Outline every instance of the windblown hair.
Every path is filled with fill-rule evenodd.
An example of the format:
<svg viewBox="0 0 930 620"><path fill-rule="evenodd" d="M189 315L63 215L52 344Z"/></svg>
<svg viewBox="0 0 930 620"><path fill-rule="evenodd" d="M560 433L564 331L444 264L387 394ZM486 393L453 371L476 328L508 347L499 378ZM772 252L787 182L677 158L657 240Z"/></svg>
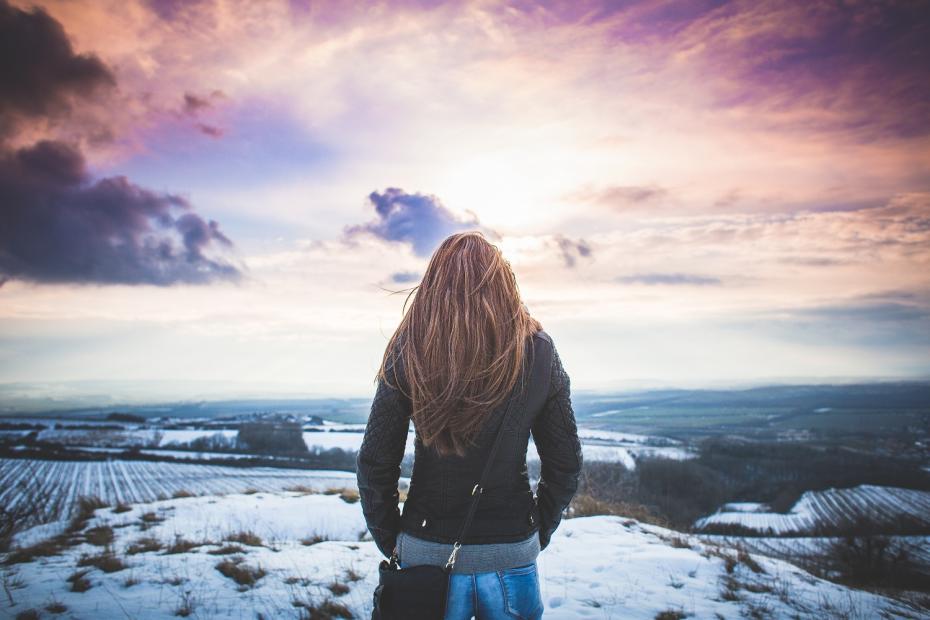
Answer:
<svg viewBox="0 0 930 620"><path fill-rule="evenodd" d="M413 297L413 301L388 343L376 378L400 389L411 399L413 421L424 445L433 447L439 455L464 455L490 414L508 398L524 368L528 338L543 328L522 302L513 271L497 246L490 243L481 232L470 231L451 235L434 252L419 285L412 287L403 306ZM397 376L399 365L410 393L404 391ZM394 369L394 382L387 380L388 369Z"/></svg>

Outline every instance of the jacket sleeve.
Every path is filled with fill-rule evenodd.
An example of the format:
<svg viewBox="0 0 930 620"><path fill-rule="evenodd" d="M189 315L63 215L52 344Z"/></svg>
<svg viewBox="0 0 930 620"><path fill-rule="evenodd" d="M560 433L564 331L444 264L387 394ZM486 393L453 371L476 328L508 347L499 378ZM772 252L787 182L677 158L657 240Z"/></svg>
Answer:
<svg viewBox="0 0 930 620"><path fill-rule="evenodd" d="M562 512L569 504L577 489L583 461L582 452L570 396L570 380L553 345L550 387L544 407L533 424L532 433L541 463L541 475L535 492L540 514L539 534L541 547L545 549L561 520Z"/></svg>
<svg viewBox="0 0 930 620"><path fill-rule="evenodd" d="M400 529L400 520L398 482L400 474L400 465L404 455L408 432L411 410L410 400L402 392L379 379L363 439L357 458L357 480L361 505L368 529L379 549L387 557L391 556Z"/></svg>

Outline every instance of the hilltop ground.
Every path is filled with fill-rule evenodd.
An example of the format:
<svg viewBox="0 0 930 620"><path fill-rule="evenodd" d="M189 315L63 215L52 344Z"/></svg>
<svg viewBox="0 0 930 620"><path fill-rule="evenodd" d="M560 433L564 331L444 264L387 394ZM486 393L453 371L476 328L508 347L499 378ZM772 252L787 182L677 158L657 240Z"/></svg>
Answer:
<svg viewBox="0 0 930 620"><path fill-rule="evenodd" d="M325 492L299 491L177 498L145 504L90 509L72 521L43 526L22 533L15 540L20 549L3 557L2 575L6 601L1 611L11 617L118 618L369 618L380 555L366 531L355 491L350 488ZM538 558L546 619L795 618L837 618L921 617L893 600L820 580L788 563L701 542L696 538L615 515L565 519L550 545Z"/></svg>

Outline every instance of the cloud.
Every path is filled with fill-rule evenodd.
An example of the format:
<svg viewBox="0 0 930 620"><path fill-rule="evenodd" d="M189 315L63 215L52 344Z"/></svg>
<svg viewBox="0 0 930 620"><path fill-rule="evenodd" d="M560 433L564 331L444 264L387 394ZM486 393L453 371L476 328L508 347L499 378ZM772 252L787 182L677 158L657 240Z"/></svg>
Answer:
<svg viewBox="0 0 930 620"><path fill-rule="evenodd" d="M592 253L590 245L583 239L572 240L562 235L556 235L554 239L566 267L570 268L574 268L578 257L590 257Z"/></svg>
<svg viewBox="0 0 930 620"><path fill-rule="evenodd" d="M213 99L221 99L225 98L225 94L219 90L214 90L206 97L199 96L188 92L184 94L182 107L180 112L180 116L196 119L201 112L213 108ZM219 138L223 136L225 132L222 128L199 121L194 124L196 129L205 135L214 138Z"/></svg>
<svg viewBox="0 0 930 620"><path fill-rule="evenodd" d="M206 221L191 211L189 203L181 196L152 192L132 183L122 176L92 181L86 171L84 159L75 147L61 142L41 141L35 145L3 153L0 162L0 204L5 205L0 214L0 277L43 282L107 283L164 285L239 279L240 270L224 261L207 257L204 251L212 245L230 246L231 242L220 231L216 221Z"/></svg>
<svg viewBox="0 0 930 620"><path fill-rule="evenodd" d="M672 273L650 272L618 277L614 280L624 284L667 285L718 285L722 283L719 278L695 274L681 273Z"/></svg>
<svg viewBox="0 0 930 620"><path fill-rule="evenodd" d="M361 234L369 234L387 241L409 243L418 256L429 256L442 240L451 234L466 230L480 230L495 237L496 233L482 226L475 215L469 212L469 217L464 219L447 209L436 196L418 193L410 194L398 188L390 187L382 193L374 191L369 194L368 199L376 211L377 219L370 223L346 227L344 231L346 238L351 239Z"/></svg>
<svg viewBox="0 0 930 620"><path fill-rule="evenodd" d="M226 132L221 128L210 125L203 123L197 123L195 126L200 132L210 137L215 138L219 138L223 136Z"/></svg>
<svg viewBox="0 0 930 620"><path fill-rule="evenodd" d="M7 138L24 119L42 119L49 120L65 117L71 112L75 99L89 99L116 86L116 81L111 71L99 58L91 54L75 54L62 26L39 7L28 12L12 7L4 0L0 0L0 40L3 44L0 54L0 140Z"/></svg>
<svg viewBox="0 0 930 620"><path fill-rule="evenodd" d="M880 3L787 3L772 1L707 5L697 12L685 2L683 7L641 4L631 11L615 34L619 39L633 38L645 44L664 39L659 46L677 63L690 63L721 107L761 114L776 124L787 121L797 129L824 129L845 133L865 143L878 138L907 138L930 135L930 126L923 120L930 117L930 5L920 2Z"/></svg>
<svg viewBox="0 0 930 620"><path fill-rule="evenodd" d="M620 210L627 210L631 207L638 207L652 205L667 197L668 190L657 185L616 185L597 189L587 187L567 194L565 198L569 200L601 205Z"/></svg>
<svg viewBox="0 0 930 620"><path fill-rule="evenodd" d="M400 284L415 282L419 281L423 275L418 272L410 271L404 271L400 272L391 273L391 277L392 282Z"/></svg>
<svg viewBox="0 0 930 620"><path fill-rule="evenodd" d="M212 107L211 103L208 99L189 93L185 93L183 109L184 113L191 116L197 115L200 111L200 110Z"/></svg>
<svg viewBox="0 0 930 620"><path fill-rule="evenodd" d="M190 203L180 196L148 190L121 176L92 179L78 140L56 138L56 133L111 136L110 128L87 128L75 113L113 92L117 83L110 69L96 56L75 54L62 26L40 8L29 13L0 3L0 111L0 281L16 279L47 283L155 284L197 283L239 279L242 271L225 260L208 257L205 252L213 246L230 247L233 243L219 231L219 225L192 212ZM22 134L47 136L33 143L15 146L7 139ZM195 98L186 100L194 111L204 106Z"/></svg>

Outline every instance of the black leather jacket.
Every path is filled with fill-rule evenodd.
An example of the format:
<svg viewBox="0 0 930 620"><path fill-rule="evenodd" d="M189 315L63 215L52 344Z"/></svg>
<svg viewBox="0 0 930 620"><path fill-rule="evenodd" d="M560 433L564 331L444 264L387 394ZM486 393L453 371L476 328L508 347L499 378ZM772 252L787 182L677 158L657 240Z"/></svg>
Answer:
<svg viewBox="0 0 930 620"><path fill-rule="evenodd" d="M514 400L506 419L500 446L464 544L520 541L537 531L543 549L560 523L562 513L576 492L582 465L582 453L570 397L570 382L550 336L544 330L527 339L527 364L510 397ZM390 556L401 530L423 539L451 543L459 531L492 444L498 424L507 409L509 399L496 409L475 439L476 445L463 456L441 456L424 446L416 432L413 474L402 514L399 510L398 480L410 422L411 402L403 393L379 380L361 448L357 458L357 479L364 517L376 544L385 556ZM531 432L541 460L541 476L534 495L528 480L526 461L527 444ZM409 394L400 363L397 374L401 387Z"/></svg>

